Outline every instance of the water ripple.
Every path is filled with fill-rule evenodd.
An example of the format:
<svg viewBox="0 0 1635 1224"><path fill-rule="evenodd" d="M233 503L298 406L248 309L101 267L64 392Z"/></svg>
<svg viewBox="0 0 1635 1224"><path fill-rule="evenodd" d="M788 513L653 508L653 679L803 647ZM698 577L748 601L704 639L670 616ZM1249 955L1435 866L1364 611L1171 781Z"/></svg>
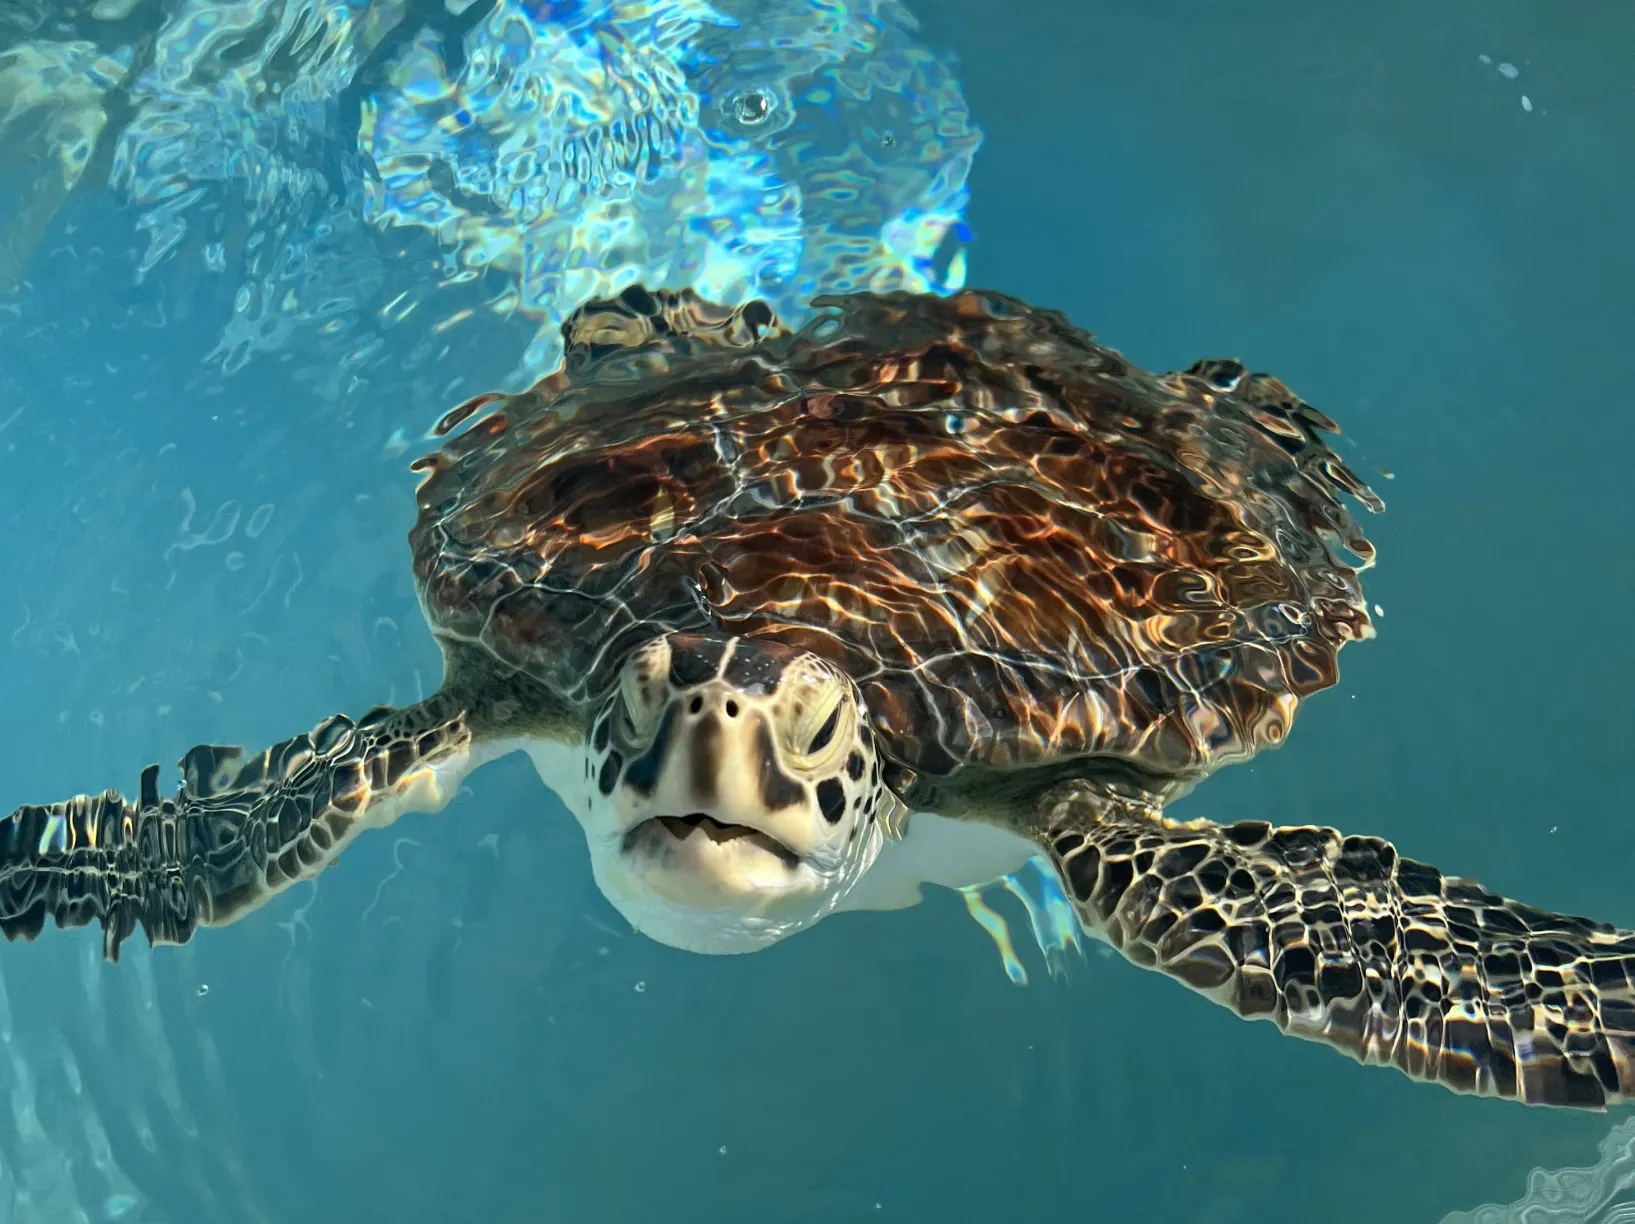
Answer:
<svg viewBox="0 0 1635 1224"><path fill-rule="evenodd" d="M582 299L613 294L632 282L687 284L719 300L763 296L792 322L815 293L863 288L956 289L963 281L965 182L978 141L951 66L920 44L915 19L895 1L591 0L552 5L510 0L477 7L404 0L325 0L294 6L263 0L105 0L61 26L87 37L55 41L0 28L0 141L53 148L61 167L39 174L4 235L13 263L0 269L0 294L20 284L28 258L68 193L89 172L131 207L144 242L135 276L180 275L183 297L198 300L200 278L227 277L227 319L212 357L229 374L261 354L305 349L338 395L385 358L379 332L411 321L436 344L467 320L519 321L522 356L510 383L529 383L559 360L561 317Z"/></svg>

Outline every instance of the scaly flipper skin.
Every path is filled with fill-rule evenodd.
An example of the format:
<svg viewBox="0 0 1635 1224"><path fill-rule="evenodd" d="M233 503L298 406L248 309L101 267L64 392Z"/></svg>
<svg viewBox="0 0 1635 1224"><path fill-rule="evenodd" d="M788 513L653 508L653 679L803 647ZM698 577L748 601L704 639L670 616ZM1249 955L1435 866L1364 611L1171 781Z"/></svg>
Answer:
<svg viewBox="0 0 1635 1224"><path fill-rule="evenodd" d="M183 783L175 798L160 798L157 765L144 770L134 804L114 790L44 806L21 806L0 824L0 929L8 939L33 939L50 916L63 928L101 922L106 957L117 961L120 944L140 923L152 943L185 943L198 927L231 923L293 884L317 875L364 828L381 827L408 810L437 810L453 794L471 763L472 735L460 704L440 695L401 711L380 707L357 721L338 715L247 760L240 748L200 745L180 760Z"/></svg>
<svg viewBox="0 0 1635 1224"><path fill-rule="evenodd" d="M1074 781L1047 794L1039 812L1042 833L1089 930L1139 965L1163 971L1247 1018L1272 1019L1285 1033L1334 1045L1365 1064L1394 1065L1410 1076L1460 1091L1548 1105L1599 1108L1635 1097L1635 933L1519 904L1397 854L1389 842L1318 827L1274 828L1260 821L1224 826L1167 822L1150 806Z"/></svg>

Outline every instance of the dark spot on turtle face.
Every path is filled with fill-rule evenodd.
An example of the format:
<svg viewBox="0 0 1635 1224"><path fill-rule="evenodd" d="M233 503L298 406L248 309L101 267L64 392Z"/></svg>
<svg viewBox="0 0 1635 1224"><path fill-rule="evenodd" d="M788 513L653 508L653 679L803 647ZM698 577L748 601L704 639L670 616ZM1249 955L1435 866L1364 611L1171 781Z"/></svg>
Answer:
<svg viewBox="0 0 1635 1224"><path fill-rule="evenodd" d="M609 753L602 765L598 780L598 789L604 797L611 794L618 780L623 763L621 754L615 750Z"/></svg>
<svg viewBox="0 0 1635 1224"><path fill-rule="evenodd" d="M777 811L799 804L805 797L804 788L781 769L767 722L764 718L759 720L756 743L759 766L759 780L763 803L767 811Z"/></svg>
<svg viewBox="0 0 1635 1224"><path fill-rule="evenodd" d="M838 823L844 814L846 805L844 789L838 779L831 777L825 779L818 784L816 789L820 810L827 823L832 824Z"/></svg>
<svg viewBox="0 0 1635 1224"><path fill-rule="evenodd" d="M861 753L854 750L849 755L847 761L847 775L855 783L861 779L864 768L864 762Z"/></svg>
<svg viewBox="0 0 1635 1224"><path fill-rule="evenodd" d="M671 704L666 709L651 743L641 756L632 761L624 777L625 783L644 798L649 797L654 789L668 751L678 711L676 704Z"/></svg>
<svg viewBox="0 0 1635 1224"><path fill-rule="evenodd" d="M593 734L593 748L598 753L605 752L609 746L611 731L611 716L604 715L602 719L596 724Z"/></svg>
<svg viewBox="0 0 1635 1224"><path fill-rule="evenodd" d="M719 766L721 727L717 716L712 712L697 723L688 743L690 780L693 790L701 803L713 803L716 796L717 775Z"/></svg>
<svg viewBox="0 0 1635 1224"><path fill-rule="evenodd" d="M736 701L730 699L725 703L724 710L726 715L729 719L738 717L739 707Z"/></svg>
<svg viewBox="0 0 1635 1224"><path fill-rule="evenodd" d="M775 690L787 666L800 652L790 647L751 639L737 639L731 657L727 661L722 677L727 683L749 695L768 695Z"/></svg>
<svg viewBox="0 0 1635 1224"><path fill-rule="evenodd" d="M702 710L703 702L702 696L696 695L691 700L688 707L690 713L696 715Z"/></svg>
<svg viewBox="0 0 1635 1224"><path fill-rule="evenodd" d="M676 635L671 638L671 654L669 676L672 685L679 688L691 687L713 679L718 673L728 643L723 639L688 635Z"/></svg>

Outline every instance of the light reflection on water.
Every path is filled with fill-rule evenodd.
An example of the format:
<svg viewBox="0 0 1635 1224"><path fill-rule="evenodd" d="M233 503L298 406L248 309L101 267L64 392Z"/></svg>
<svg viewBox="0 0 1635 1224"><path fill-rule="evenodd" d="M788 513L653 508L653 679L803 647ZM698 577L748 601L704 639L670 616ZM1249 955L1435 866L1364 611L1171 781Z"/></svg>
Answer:
<svg viewBox="0 0 1635 1224"><path fill-rule="evenodd" d="M147 243L135 268L139 279L172 264L170 283L191 294L197 277L219 277L233 304L210 357L229 375L257 356L302 347L334 367L335 395L388 360L386 330L416 315L417 335L480 334L500 319L531 330L507 384L519 389L556 365L565 306L633 283L688 283L717 297L765 296L792 321L816 292L868 287L958 287L965 181L978 143L951 67L922 43L912 17L893 0L837 4L614 0L544 6L524 0L469 5L345 0L296 7L259 0L138 0L47 8L0 24L0 139L35 164L9 228L11 284L69 193L107 189L133 210Z"/></svg>

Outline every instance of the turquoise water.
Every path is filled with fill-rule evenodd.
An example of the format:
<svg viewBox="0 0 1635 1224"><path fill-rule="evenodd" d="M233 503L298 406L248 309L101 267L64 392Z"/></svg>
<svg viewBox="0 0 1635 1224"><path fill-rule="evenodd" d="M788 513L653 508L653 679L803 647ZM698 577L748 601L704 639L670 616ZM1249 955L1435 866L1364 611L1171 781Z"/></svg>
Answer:
<svg viewBox="0 0 1635 1224"><path fill-rule="evenodd" d="M1632 1137L1619 1121L1458 1097L1278 1036L1092 949L1058 982L1018 934L1030 985L1017 987L953 893L903 913L846 915L750 958L689 957L631 934L591 884L581 832L518 759L487 767L448 809L359 842L332 871L233 928L106 967L85 930L0 948L0 1218L22 1221L974 1220L1039 1214L1110 1221L1436 1220L1527 1195L1529 1170L1603 1165L1591 1178L1536 1177L1530 1214L1492 1208L1477 1220L1627 1219ZM1460 2L1333 11L1270 1L1229 6L921 0L914 44L949 52L981 146L969 168L967 280L1058 307L1149 367L1232 354L1277 373L1345 426L1352 460L1386 496L1367 591L1383 610L1377 640L1346 652L1344 684L1306 707L1287 748L1211 779L1176 814L1335 823L1534 903L1635 925L1627 881L1631 568L1624 355L1632 321L1635 106L1625 66L1635 20L1625 9ZM0 724L7 746L3 805L118 785L198 741L266 743L331 712L411 699L435 685L439 661L414 607L404 536L414 513L406 463L423 429L459 398L528 375L553 299L495 314L509 272L461 261L425 226L375 230L354 149L368 90L347 86L294 127L234 122L249 103L220 90L211 116L176 107L193 178L156 154L90 157L72 190L56 190L90 112L35 108L0 130L0 199L22 283L0 299ZM694 256L704 276L757 276L770 249L790 294L833 264L771 222ZM700 195L734 218L800 173L745 152ZM78 80L121 79L155 9L116 4L104 69L58 56ZM964 203L930 173L869 208L933 215ZM954 260L913 231L903 266L946 283ZM6 47L22 45L28 8L0 6ZM718 61L776 81L741 41ZM661 192L643 225L660 236L679 196ZM747 25L802 8L731 6ZM630 258L669 259L677 244L658 236ZM509 250L491 226L461 252ZM814 212L802 224L831 234L843 219ZM256 254L296 247L298 269ZM849 115L858 130L912 121Z"/></svg>

